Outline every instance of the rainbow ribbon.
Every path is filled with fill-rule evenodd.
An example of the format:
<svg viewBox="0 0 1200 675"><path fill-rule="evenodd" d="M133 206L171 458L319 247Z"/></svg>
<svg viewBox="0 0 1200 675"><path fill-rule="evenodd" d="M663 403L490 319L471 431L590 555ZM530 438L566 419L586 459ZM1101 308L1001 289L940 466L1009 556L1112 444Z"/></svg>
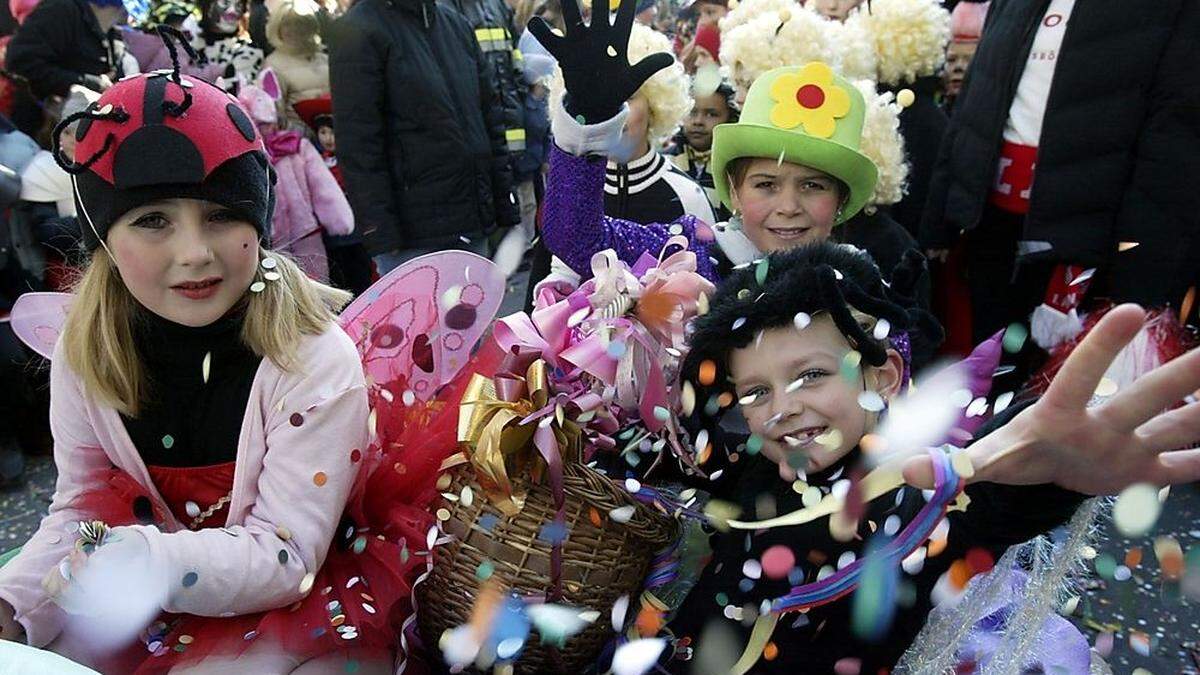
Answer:
<svg viewBox="0 0 1200 675"><path fill-rule="evenodd" d="M927 541L963 487L964 481L955 470L950 454L933 448L930 452L933 461L935 484L934 494L898 536L869 557L862 557L821 581L794 587L789 593L773 601L772 612L780 613L799 611L833 602L847 595L857 588L867 563L882 557L889 566L896 565Z"/></svg>

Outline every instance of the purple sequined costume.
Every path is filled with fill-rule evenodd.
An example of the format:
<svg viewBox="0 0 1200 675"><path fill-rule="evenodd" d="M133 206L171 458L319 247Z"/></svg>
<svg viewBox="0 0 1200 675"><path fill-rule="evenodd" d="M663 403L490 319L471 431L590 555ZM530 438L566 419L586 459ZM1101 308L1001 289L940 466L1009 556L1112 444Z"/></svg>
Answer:
<svg viewBox="0 0 1200 675"><path fill-rule="evenodd" d="M695 217L688 215L670 224L645 224L609 217L604 214L603 190L606 162L602 156L580 157L568 153L555 146L551 149L543 214L542 234L546 247L585 279L591 277L591 259L596 252L611 248L623 262L633 265L643 252L658 253L670 237L682 234L688 238L690 249L696 252L698 273L714 283L719 282L715 267L708 254L712 242L697 236L697 227L703 227Z"/></svg>
<svg viewBox="0 0 1200 675"><path fill-rule="evenodd" d="M542 236L546 247L585 279L591 277L591 259L596 252L612 248L620 259L632 266L644 252L658 254L671 236L684 235L689 241L689 248L697 254L697 271L709 281L720 283L716 267L708 251L716 243L709 237L697 236L706 227L693 216L687 215L670 224L645 224L609 217L603 213L603 194L606 160L602 156L578 157L553 146L551 150L543 210ZM908 333L899 333L891 338L892 345L901 356L905 365L904 382L910 379L911 347Z"/></svg>

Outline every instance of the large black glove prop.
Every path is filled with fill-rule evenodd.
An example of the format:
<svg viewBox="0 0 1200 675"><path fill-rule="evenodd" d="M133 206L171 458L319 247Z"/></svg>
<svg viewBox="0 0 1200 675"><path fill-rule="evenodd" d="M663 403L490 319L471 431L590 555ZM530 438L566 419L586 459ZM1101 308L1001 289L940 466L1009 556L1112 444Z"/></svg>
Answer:
<svg viewBox="0 0 1200 675"><path fill-rule="evenodd" d="M632 65L628 61L627 50L635 13L637 0L621 0L614 24L609 21L609 0L592 0L592 19L590 25L584 23L576 0L563 0L562 7L566 28L566 35L557 35L543 19L534 16L527 26L535 37L557 60L563 74L566 92L564 104L572 116L584 118L581 123L594 124L610 119L620 111L621 107L654 73L673 64L674 58L670 53L655 53Z"/></svg>

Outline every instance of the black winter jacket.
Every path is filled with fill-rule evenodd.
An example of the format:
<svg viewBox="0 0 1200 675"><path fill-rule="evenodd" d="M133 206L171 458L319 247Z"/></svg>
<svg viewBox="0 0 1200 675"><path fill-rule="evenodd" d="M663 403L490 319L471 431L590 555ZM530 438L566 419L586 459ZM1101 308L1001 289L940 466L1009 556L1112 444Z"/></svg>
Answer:
<svg viewBox="0 0 1200 675"><path fill-rule="evenodd" d="M511 186L502 110L495 95L490 70L465 19L455 11L428 0L361 0L332 25L330 53L330 70L334 111L338 125L338 154L349 199L372 254L413 247L439 247L458 242L460 237L479 238L499 225L506 226L520 221Z"/></svg>
<svg viewBox="0 0 1200 675"><path fill-rule="evenodd" d="M110 40L102 31L86 0L42 0L15 33L8 47L6 59L6 70L27 79L35 97L41 99L51 95L67 96L72 85L79 84L98 90L98 76L110 72Z"/></svg>
<svg viewBox="0 0 1200 675"><path fill-rule="evenodd" d="M1061 48L1045 114L1030 205L1022 239L1047 243L1025 261L1068 262L1099 268L1096 284L1115 300L1157 304L1177 302L1198 277L1195 255L1200 249L1200 86L1200 1L1164 0L1132 6L1118 0L1080 0L1074 7ZM948 248L961 231L976 227L994 180L1005 121L1035 34L1050 0L993 0L977 52L939 153L919 238L925 247ZM1120 242L1137 242L1137 246L1118 253Z"/></svg>
<svg viewBox="0 0 1200 675"><path fill-rule="evenodd" d="M513 12L504 0L441 0L461 14L473 28L476 41L492 69L493 79L504 110L504 119L506 139L510 153L519 154L526 146L525 110L524 106L525 88L521 64L515 57L516 42L513 23Z"/></svg>
<svg viewBox="0 0 1200 675"><path fill-rule="evenodd" d="M905 142L905 151L910 167L906 194L900 201L891 207L891 216L915 237L918 233L923 212L928 195L930 182L942 138L948 125L948 119L935 98L941 83L939 77L923 77L914 82L892 88L880 86L881 91L897 92L904 88L912 90L915 95L914 103L902 110L899 116L900 132Z"/></svg>

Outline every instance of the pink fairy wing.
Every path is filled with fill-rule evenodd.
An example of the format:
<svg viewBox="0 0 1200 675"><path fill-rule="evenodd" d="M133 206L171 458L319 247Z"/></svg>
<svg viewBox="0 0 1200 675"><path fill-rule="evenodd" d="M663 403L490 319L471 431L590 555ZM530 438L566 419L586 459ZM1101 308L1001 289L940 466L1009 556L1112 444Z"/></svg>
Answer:
<svg viewBox="0 0 1200 675"><path fill-rule="evenodd" d="M9 319L14 333L28 346L43 357L49 359L52 355L73 298L73 294L49 292L35 292L24 294L18 297L12 308Z"/></svg>
<svg viewBox="0 0 1200 675"><path fill-rule="evenodd" d="M416 258L398 267L379 280L343 311L338 322L357 344L370 385L384 386L395 395L410 390L419 400L428 400L440 386L450 381L468 361L473 349L490 325L503 299L505 280L501 271L490 261L474 254L458 251L444 251Z"/></svg>

